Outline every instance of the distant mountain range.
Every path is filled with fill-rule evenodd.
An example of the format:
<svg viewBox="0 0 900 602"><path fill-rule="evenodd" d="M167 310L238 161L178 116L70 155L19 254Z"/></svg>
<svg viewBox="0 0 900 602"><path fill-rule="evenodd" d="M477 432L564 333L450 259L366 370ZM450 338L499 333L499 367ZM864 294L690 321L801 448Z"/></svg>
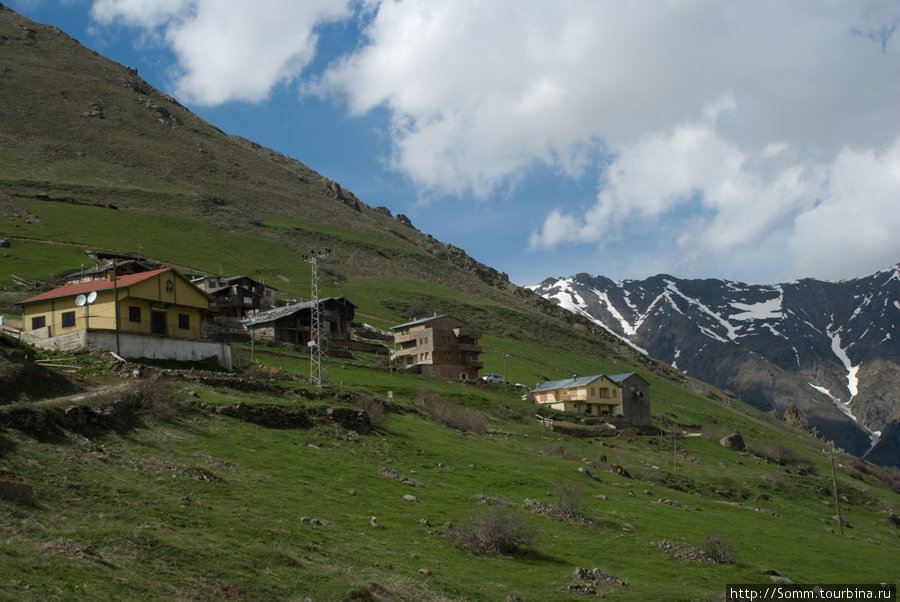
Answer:
<svg viewBox="0 0 900 602"><path fill-rule="evenodd" d="M900 310L900 264L867 277L837 282L826 282L810 279L775 285L752 285L716 279L687 280L661 274L644 280L616 281L583 273L568 278L549 278L530 289L550 300L597 323L635 347L689 375L726 390L763 411L777 410L782 416L791 404L805 413L809 426L851 453L883 465L900 465L900 344L897 327Z"/></svg>

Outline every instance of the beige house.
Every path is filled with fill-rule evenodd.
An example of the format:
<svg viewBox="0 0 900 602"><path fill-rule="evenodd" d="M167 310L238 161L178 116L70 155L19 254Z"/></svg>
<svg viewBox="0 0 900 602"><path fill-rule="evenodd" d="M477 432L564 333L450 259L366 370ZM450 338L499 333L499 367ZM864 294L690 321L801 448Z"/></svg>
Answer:
<svg viewBox="0 0 900 602"><path fill-rule="evenodd" d="M397 348L390 357L397 367L404 370L442 378L465 380L476 380L483 363L478 359L482 348L477 344L481 333L471 329L464 321L449 315L441 315L408 322L393 327L394 339Z"/></svg>
<svg viewBox="0 0 900 602"><path fill-rule="evenodd" d="M120 276L110 271L107 278L65 285L22 301L23 321L22 340L40 347L65 350L75 349L90 343L118 353L124 357L142 357L158 359L199 360L215 357L223 366L231 368L231 355L229 346L218 343L200 341L202 313L209 307L210 297L173 269L159 269Z"/></svg>
<svg viewBox="0 0 900 602"><path fill-rule="evenodd" d="M651 423L649 404L649 383L635 372L608 376L603 374L545 382L531 389L528 396L533 403L548 406L558 411L589 416L601 417L617 425L643 426Z"/></svg>

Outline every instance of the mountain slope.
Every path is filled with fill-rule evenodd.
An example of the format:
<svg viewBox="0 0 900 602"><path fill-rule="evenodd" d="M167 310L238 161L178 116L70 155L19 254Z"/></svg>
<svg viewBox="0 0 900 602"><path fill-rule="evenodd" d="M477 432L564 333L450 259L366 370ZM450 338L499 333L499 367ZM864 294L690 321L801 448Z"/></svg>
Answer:
<svg viewBox="0 0 900 602"><path fill-rule="evenodd" d="M615 282L605 277L579 274L571 278L548 279L532 289L550 300L605 327L638 348L696 378L722 387L762 410L783 413L791 403L804 411L811 425L852 453L864 456L888 424L900 418L900 345L896 328L900 314L900 265L867 277L834 283L809 280L766 286L715 280L685 280L662 274L642 281ZM900 462L900 457L889 458L890 465Z"/></svg>

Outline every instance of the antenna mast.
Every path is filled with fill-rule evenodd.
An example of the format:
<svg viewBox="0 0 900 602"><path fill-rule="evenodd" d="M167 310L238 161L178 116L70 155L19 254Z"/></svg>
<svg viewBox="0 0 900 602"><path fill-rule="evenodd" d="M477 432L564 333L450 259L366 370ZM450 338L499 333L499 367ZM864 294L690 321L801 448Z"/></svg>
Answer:
<svg viewBox="0 0 900 602"><path fill-rule="evenodd" d="M310 340L308 344L310 353L310 380L320 387L328 380L327 365L323 365L323 358L327 350L327 343L322 331L322 321L319 291L319 261L331 253L329 248L318 250L313 250L303 258L312 265L312 303L310 325Z"/></svg>

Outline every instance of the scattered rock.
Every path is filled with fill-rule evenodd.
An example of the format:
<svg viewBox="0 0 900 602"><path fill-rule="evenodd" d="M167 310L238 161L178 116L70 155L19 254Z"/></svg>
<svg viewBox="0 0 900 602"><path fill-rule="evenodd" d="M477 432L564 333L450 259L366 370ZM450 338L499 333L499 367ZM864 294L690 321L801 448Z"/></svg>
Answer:
<svg viewBox="0 0 900 602"><path fill-rule="evenodd" d="M402 500L403 500L410 503L418 503L418 500L416 496L410 494L406 494L402 496Z"/></svg>
<svg viewBox="0 0 900 602"><path fill-rule="evenodd" d="M611 469L612 472L625 478L632 478L630 474L620 465L614 465Z"/></svg>
<svg viewBox="0 0 900 602"><path fill-rule="evenodd" d="M881 521L890 526L900 528L900 518L892 512L885 518Z"/></svg>
<svg viewBox="0 0 900 602"><path fill-rule="evenodd" d="M432 575L432 571L428 568L422 568L417 571L424 576L428 576Z"/></svg>
<svg viewBox="0 0 900 602"><path fill-rule="evenodd" d="M505 502L496 498L489 497L482 494L478 498L478 503L483 505L494 506L504 506Z"/></svg>
<svg viewBox="0 0 900 602"><path fill-rule="evenodd" d="M314 526L327 526L332 523L328 520L310 517L303 517L299 520L304 524L308 524Z"/></svg>
<svg viewBox="0 0 900 602"><path fill-rule="evenodd" d="M384 527L377 521L377 517L373 516L371 517L370 518L370 525L371 527L380 529Z"/></svg>
<svg viewBox="0 0 900 602"><path fill-rule="evenodd" d="M525 506L534 512L540 515L561 519L571 523L586 526L597 526L596 521L584 514L573 510L565 510L552 505L544 504L538 500L526 498L524 502Z"/></svg>
<svg viewBox="0 0 900 602"><path fill-rule="evenodd" d="M655 502L656 504L669 506L681 508L688 508L688 506L682 503L673 500L665 499L660 499Z"/></svg>
<svg viewBox="0 0 900 602"><path fill-rule="evenodd" d="M627 582L611 574L607 573L599 568L589 569L577 567L570 578L569 591L582 594L599 595L601 596L610 593L616 589L627 586Z"/></svg>
<svg viewBox="0 0 900 602"><path fill-rule="evenodd" d="M599 480L597 476L595 475L590 471L583 467L578 467L578 472L584 475L593 480Z"/></svg>
<svg viewBox="0 0 900 602"><path fill-rule="evenodd" d="M739 433L735 432L721 438L719 442L721 446L727 449L740 452L745 450L746 446L742 437Z"/></svg>
<svg viewBox="0 0 900 602"><path fill-rule="evenodd" d="M417 487L421 484L412 479L406 477L394 470L384 467L380 467L378 471L379 475L389 478L406 485L413 487Z"/></svg>
<svg viewBox="0 0 900 602"><path fill-rule="evenodd" d="M679 559L694 562L702 562L718 564L733 564L734 560L728 554L716 553L716 550L709 551L703 548L692 546L686 543L664 540L652 542L653 545Z"/></svg>

